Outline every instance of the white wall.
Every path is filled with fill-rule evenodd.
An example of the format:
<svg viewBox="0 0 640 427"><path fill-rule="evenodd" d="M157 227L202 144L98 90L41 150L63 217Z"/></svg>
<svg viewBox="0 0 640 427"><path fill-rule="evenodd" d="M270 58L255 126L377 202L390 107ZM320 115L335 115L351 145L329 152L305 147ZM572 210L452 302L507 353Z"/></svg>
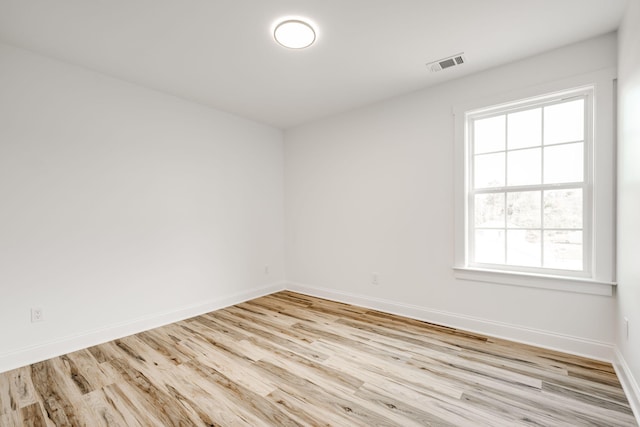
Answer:
<svg viewBox="0 0 640 427"><path fill-rule="evenodd" d="M287 278L293 289L406 314L432 321L600 358L611 358L614 339L615 300L611 297L456 280L452 271L454 260L454 118L451 111L454 106L593 71L616 66L616 35L610 34L518 62L296 128L285 132L285 209ZM370 283L372 271L380 274L380 284L375 286ZM425 69L425 81L430 77Z"/></svg>
<svg viewBox="0 0 640 427"><path fill-rule="evenodd" d="M619 93L618 116L619 120L618 133L618 284L618 315L615 325L617 336L616 342L622 367L619 371L622 377L627 380L628 394L635 405L636 415L640 419L640 321L640 138L640 1L631 0L619 33ZM629 334L628 339L624 320L625 316L629 321Z"/></svg>
<svg viewBox="0 0 640 427"><path fill-rule="evenodd" d="M5 45L0 45L0 371L188 316L280 288L284 279L283 208L283 154L282 131ZM45 322L30 323L30 307L43 307ZM265 274L264 266L270 265L270 274Z"/></svg>

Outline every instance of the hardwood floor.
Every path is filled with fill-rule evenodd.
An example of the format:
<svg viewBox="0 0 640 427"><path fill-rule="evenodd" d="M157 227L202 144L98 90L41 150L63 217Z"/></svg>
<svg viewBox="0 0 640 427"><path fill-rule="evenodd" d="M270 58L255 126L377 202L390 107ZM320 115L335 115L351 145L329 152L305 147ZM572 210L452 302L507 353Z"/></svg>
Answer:
<svg viewBox="0 0 640 427"><path fill-rule="evenodd" d="M633 415L614 371L609 364L468 333L361 308L287 292L283 292L0 374L0 426L328 426L636 426Z"/></svg>

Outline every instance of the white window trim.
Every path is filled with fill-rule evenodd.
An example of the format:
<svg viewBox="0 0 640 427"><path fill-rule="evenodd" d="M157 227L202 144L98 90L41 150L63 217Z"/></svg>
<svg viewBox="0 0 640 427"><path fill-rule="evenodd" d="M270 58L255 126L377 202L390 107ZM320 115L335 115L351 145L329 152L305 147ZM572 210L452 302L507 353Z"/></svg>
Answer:
<svg viewBox="0 0 640 427"><path fill-rule="evenodd" d="M615 284L615 190L614 90L615 69L610 68L549 83L497 95L493 97L454 107L455 125L454 173L455 199L455 247L454 274L456 278L463 280L558 290L600 295L612 295ZM593 219L592 238L591 268L591 275L586 277L574 277L512 271L475 268L469 264L467 255L468 221L466 208L467 198L467 180L466 175L468 159L465 140L466 112L510 103L587 86L594 86L594 131L593 140L587 156L592 163L592 173L595 178L592 186L593 211L586 214Z"/></svg>

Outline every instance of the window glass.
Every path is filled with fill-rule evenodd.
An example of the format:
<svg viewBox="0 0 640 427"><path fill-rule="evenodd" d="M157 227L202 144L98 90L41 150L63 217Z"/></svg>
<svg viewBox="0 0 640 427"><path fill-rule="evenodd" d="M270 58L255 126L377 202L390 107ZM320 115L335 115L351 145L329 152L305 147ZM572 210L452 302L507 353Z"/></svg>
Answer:
<svg viewBox="0 0 640 427"><path fill-rule="evenodd" d="M569 189L567 190L548 190L544 192L544 220L545 228L570 228L575 229L582 228L583 222L583 217L582 213L583 209L582 189Z"/></svg>
<svg viewBox="0 0 640 427"><path fill-rule="evenodd" d="M584 164L583 166L584 150L584 143L573 143L553 146L544 148L544 183L549 184L578 182L583 181L584 177Z"/></svg>
<svg viewBox="0 0 640 427"><path fill-rule="evenodd" d="M541 232L538 230L507 230L507 246L509 249L507 256L507 264L511 265L520 266L541 267Z"/></svg>
<svg viewBox="0 0 640 427"><path fill-rule="evenodd" d="M505 115L499 115L501 116L475 120L474 123L474 153L477 154L500 151L505 149Z"/></svg>
<svg viewBox="0 0 640 427"><path fill-rule="evenodd" d="M479 155L475 156L474 171L474 178L475 188L479 188L500 187L505 185L505 152L500 153Z"/></svg>
<svg viewBox="0 0 640 427"><path fill-rule="evenodd" d="M529 110L513 113L508 115L508 149L514 149L523 148L541 145L542 135L542 127L541 123L542 117L542 108L534 108Z"/></svg>
<svg viewBox="0 0 640 427"><path fill-rule="evenodd" d="M534 148L512 151L507 152L507 166L508 170L507 179L507 185L512 186L516 186L537 184L541 183L542 170L541 155L541 148Z"/></svg>
<svg viewBox="0 0 640 427"><path fill-rule="evenodd" d="M474 210L475 208L475 223L476 227L489 228L493 228L497 227L504 228L505 224L505 201L504 194L500 193L492 193L490 194L481 194L475 195Z"/></svg>
<svg viewBox="0 0 640 427"><path fill-rule="evenodd" d="M565 231L557 230L555 231L544 231L544 267L556 269L579 270L583 269L583 254L582 231Z"/></svg>
<svg viewBox="0 0 640 427"><path fill-rule="evenodd" d="M541 191L527 191L525 192L509 192L507 195L507 228L541 228Z"/></svg>
<svg viewBox="0 0 640 427"><path fill-rule="evenodd" d="M566 142L580 141L584 140L584 100L580 99L574 101L561 103L545 107L544 110L544 144L547 145Z"/></svg>
<svg viewBox="0 0 640 427"><path fill-rule="evenodd" d="M505 230L476 230L475 235L475 253L476 261L480 263L495 264L504 264L505 260Z"/></svg>

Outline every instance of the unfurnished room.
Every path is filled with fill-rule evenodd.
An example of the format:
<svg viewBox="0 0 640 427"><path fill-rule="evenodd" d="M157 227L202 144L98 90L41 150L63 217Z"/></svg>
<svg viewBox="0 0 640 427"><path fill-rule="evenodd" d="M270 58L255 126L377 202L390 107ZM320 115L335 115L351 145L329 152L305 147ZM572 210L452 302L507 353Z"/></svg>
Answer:
<svg viewBox="0 0 640 427"><path fill-rule="evenodd" d="M640 426L640 0L0 0L0 427L29 426Z"/></svg>

